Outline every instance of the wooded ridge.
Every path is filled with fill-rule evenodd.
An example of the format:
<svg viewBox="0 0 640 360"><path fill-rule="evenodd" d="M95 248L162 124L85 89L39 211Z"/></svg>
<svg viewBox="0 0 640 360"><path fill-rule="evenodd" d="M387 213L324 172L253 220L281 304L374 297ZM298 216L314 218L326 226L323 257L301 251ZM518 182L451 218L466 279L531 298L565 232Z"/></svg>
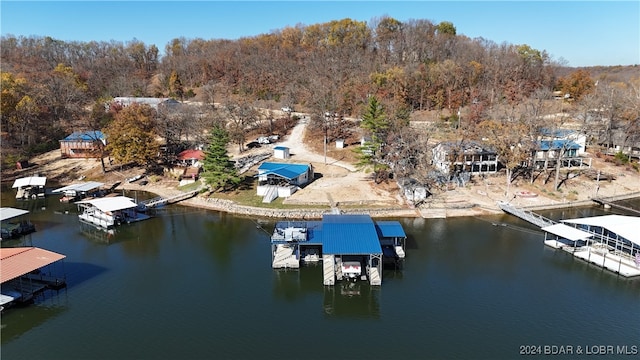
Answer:
<svg viewBox="0 0 640 360"><path fill-rule="evenodd" d="M108 129L119 109L105 112L105 105L116 96L161 97L197 101L200 105L177 115L158 112L145 131L163 138L168 143L189 139L193 142L207 143L206 132L216 124L223 123L231 138L242 150L248 133L266 125L265 132L273 131L274 122L290 120L291 114L256 112L255 108L276 109L289 106L310 113L310 130L334 139L352 135L344 118L362 118L372 96L380 103L390 127L379 143L388 144L385 161L408 175L417 171L420 161L409 167L399 160L420 158L429 152L434 139L487 139L491 144L506 149L501 155L511 167L522 159L506 155L516 145L539 138L542 130L569 124L589 133L593 143L612 145L616 128L630 135L639 134L640 79L637 70L622 76L619 68L599 69L597 79L586 69L569 69L546 54L525 44L499 44L483 38L473 39L457 34L454 24L447 22L435 24L427 20L400 21L386 16L369 23L345 19L306 26L300 25L234 41L175 38L166 45L162 54L157 46L133 39L129 42L66 42L47 37L28 37L2 36L0 45L2 74L2 168L13 165L16 161L57 147L59 140L75 130ZM416 131L411 122L417 113L433 112L426 130ZM633 146L639 139L633 136L622 139L622 145ZM560 117L544 117L550 114L567 114Z"/></svg>

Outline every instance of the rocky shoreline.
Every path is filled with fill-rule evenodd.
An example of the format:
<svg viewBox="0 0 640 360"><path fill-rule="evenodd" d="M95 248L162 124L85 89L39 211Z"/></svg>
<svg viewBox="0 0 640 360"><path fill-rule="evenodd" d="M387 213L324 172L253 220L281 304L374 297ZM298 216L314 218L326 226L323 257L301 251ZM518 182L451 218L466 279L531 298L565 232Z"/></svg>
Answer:
<svg viewBox="0 0 640 360"><path fill-rule="evenodd" d="M199 195L179 202L180 205L223 212L240 216L268 218L305 220L306 219L321 219L323 215L338 211L342 214L367 214L374 218L441 218L475 216L502 214L502 210L498 206L496 201L480 203L453 201L431 201L414 208L408 207L364 208L344 208L336 207L332 209L328 207L323 209L311 208L280 209L264 208L241 205L229 200ZM551 202L532 205L522 204L518 206L531 210L540 210L579 207L594 205L593 201L589 199L569 202ZM145 191L164 197L170 197L181 193L181 191L158 186L145 187L128 184L122 187L127 190ZM616 196L616 200L640 198L640 191Z"/></svg>

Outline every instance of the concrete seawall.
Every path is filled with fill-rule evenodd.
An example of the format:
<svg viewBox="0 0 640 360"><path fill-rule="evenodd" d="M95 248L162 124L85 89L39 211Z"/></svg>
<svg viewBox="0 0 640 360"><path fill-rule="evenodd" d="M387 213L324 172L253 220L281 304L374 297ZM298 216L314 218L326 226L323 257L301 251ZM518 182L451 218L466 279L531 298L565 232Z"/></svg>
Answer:
<svg viewBox="0 0 640 360"><path fill-rule="evenodd" d="M396 207L380 208L354 207L338 208L343 214L367 214L375 218L439 218L477 216L499 214L503 212L497 204L477 204L469 202L462 204L458 202L437 202L414 208L406 208ZM333 212L331 208L308 208L302 207L294 209L277 209L256 207L241 205L230 200L207 197L197 196L178 203L182 205L219 211L242 216L285 219L321 219L323 215ZM537 205L519 206L523 209L531 211L547 210L578 207L591 206L596 204L592 199L570 202L557 202ZM160 187L146 188L131 186L125 186L130 190L144 190L165 197L170 197L182 193L178 190ZM640 198L640 191L606 198L610 201L614 201Z"/></svg>

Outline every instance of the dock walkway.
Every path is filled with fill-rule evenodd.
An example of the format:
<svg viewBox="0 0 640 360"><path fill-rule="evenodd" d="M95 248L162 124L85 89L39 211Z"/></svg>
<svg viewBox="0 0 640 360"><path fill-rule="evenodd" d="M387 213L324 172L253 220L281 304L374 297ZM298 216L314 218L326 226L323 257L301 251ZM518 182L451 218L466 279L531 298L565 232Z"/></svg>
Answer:
<svg viewBox="0 0 640 360"><path fill-rule="evenodd" d="M505 202L498 202L498 206L505 212L535 225L541 228L555 224L556 222L541 215L535 213L531 211L511 205Z"/></svg>
<svg viewBox="0 0 640 360"><path fill-rule="evenodd" d="M323 255L323 272L324 278L323 285L335 285L336 280L335 271L335 259L333 255Z"/></svg>
<svg viewBox="0 0 640 360"><path fill-rule="evenodd" d="M148 209L153 208L159 207L165 205L171 204L194 197L199 193L199 190L194 190L194 191L178 194L174 196L170 197L158 197L143 201L138 203Z"/></svg>
<svg viewBox="0 0 640 360"><path fill-rule="evenodd" d="M546 228L558 223L531 211L516 207L504 202L499 202L498 206L505 212L535 225L545 232L550 232L556 235L556 239L547 239L545 234L545 245L565 251L580 259L604 268L618 274L628 277L640 276L640 256L635 258L628 254L613 248L609 248L604 240L602 234L588 230L579 230L589 237L593 236L595 239L586 240L586 245L580 245L572 238L570 233L562 234ZM613 198L599 199L594 198L593 201L602 204L607 204L620 209L640 213L634 209L611 203L613 201L622 200ZM569 236L569 240L563 238Z"/></svg>
<svg viewBox="0 0 640 360"><path fill-rule="evenodd" d="M597 197L592 199L592 201L604 206L610 206L610 207L622 210L639 215L640 215L640 210L618 204L613 202L623 200L640 196L640 193L635 193L627 195L620 196L606 197Z"/></svg>

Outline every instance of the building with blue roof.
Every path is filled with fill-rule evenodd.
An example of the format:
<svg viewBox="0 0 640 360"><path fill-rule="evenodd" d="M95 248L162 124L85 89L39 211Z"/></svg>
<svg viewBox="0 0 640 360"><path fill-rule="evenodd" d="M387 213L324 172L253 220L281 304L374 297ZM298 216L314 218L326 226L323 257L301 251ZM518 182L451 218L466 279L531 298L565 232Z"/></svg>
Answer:
<svg viewBox="0 0 640 360"><path fill-rule="evenodd" d="M575 150L577 150L577 155L583 155L586 150L586 135L584 132L570 129L552 129L544 128L540 130L540 139L544 141L555 140L564 140L571 141L573 147L578 146Z"/></svg>
<svg viewBox="0 0 640 360"><path fill-rule="evenodd" d="M541 169L554 168L559 161L561 167L590 167L591 163L591 159L586 159L580 156L579 152L582 146L572 140L566 139L556 139L552 140L539 140L535 143L535 147L532 158L534 169Z"/></svg>
<svg viewBox="0 0 640 360"><path fill-rule="evenodd" d="M257 196L263 196L263 202L269 202L278 197L287 197L292 195L298 188L303 186L310 182L314 176L313 167L309 164L284 163L270 162L264 162L258 168L258 181Z"/></svg>
<svg viewBox="0 0 640 360"><path fill-rule="evenodd" d="M369 215L345 215L325 214L322 219L323 243L323 254L340 255L353 255L382 254L382 251L378 235L373 221Z"/></svg>
<svg viewBox="0 0 640 360"><path fill-rule="evenodd" d="M382 277L382 267L384 262L396 264L403 259L405 255L404 250L406 235L402 226L398 221L375 221L368 215L325 214L321 221L283 221L276 224L271 240L272 246L272 268L299 268L301 262L311 262L322 261L324 270L324 285L334 285L336 279L340 280L348 278L355 280L356 276L349 276L347 272L357 268L357 278L368 279L372 285L380 285Z"/></svg>
<svg viewBox="0 0 640 360"><path fill-rule="evenodd" d="M95 157L106 144L106 137L100 130L91 130L89 131L80 131L74 132L60 141L61 158L78 158Z"/></svg>

